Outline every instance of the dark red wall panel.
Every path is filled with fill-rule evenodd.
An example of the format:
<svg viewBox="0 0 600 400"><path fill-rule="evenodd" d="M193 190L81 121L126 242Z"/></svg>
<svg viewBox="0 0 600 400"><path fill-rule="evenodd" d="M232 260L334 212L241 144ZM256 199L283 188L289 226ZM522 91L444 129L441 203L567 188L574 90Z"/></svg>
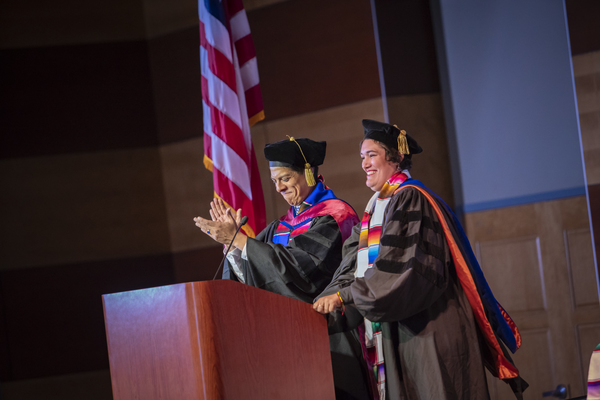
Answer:
<svg viewBox="0 0 600 400"><path fill-rule="evenodd" d="M439 92L440 88L437 61L430 6L428 1L419 1L375 0L382 61L386 91L386 96L396 96Z"/></svg>
<svg viewBox="0 0 600 400"><path fill-rule="evenodd" d="M566 0L566 6L572 55L575 55L600 50L600 2L596 0Z"/></svg>
<svg viewBox="0 0 600 400"><path fill-rule="evenodd" d="M283 2L249 12L248 16L255 44L266 116L270 120L282 118L374 98L381 96L370 4L369 0L304 0Z"/></svg>
<svg viewBox="0 0 600 400"><path fill-rule="evenodd" d="M135 42L95 44L0 50L0 117L2 134L0 138L0 157L25 157L64 153L142 147L158 144L149 63L146 42Z"/></svg>
<svg viewBox="0 0 600 400"><path fill-rule="evenodd" d="M11 270L0 273L1 290L4 313L3 325L6 329L4 337L9 349L8 360L3 359L2 364L8 362L8 367L3 372L2 380L26 379L108 368L108 361L101 294L172 284L174 280L171 255L158 255L127 259L99 261L78 264Z"/></svg>

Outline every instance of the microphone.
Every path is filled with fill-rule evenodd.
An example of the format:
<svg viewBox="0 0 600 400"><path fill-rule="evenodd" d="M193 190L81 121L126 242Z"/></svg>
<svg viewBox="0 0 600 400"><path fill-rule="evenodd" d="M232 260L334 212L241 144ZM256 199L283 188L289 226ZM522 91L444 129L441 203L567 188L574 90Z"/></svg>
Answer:
<svg viewBox="0 0 600 400"><path fill-rule="evenodd" d="M221 262L213 278L213 280L215 280L220 270L223 265L229 251L237 234L243 225L245 225L248 221L248 217L244 216L241 220L239 225L234 235L230 244L227 249Z"/></svg>

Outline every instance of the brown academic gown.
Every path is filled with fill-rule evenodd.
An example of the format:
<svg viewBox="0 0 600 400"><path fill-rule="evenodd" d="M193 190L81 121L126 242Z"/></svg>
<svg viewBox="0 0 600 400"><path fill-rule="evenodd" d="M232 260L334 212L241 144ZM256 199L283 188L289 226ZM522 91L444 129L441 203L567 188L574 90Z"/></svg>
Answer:
<svg viewBox="0 0 600 400"><path fill-rule="evenodd" d="M346 306L346 317L355 321L345 321L348 326L357 325L365 317L374 322L382 322L383 345L387 399L489 399L480 343L481 338L469 303L459 283L448 246L438 217L426 199L416 188L405 188L394 195L386 207L378 257L363 278L354 278L360 230L359 226L355 227L352 236L344 243L343 260L333 280L321 296L339 291ZM343 318L338 314L331 320Z"/></svg>

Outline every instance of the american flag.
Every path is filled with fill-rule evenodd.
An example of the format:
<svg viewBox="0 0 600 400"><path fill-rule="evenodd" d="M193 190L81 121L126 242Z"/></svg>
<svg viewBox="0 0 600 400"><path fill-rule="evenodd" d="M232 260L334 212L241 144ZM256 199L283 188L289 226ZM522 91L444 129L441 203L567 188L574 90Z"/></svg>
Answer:
<svg viewBox="0 0 600 400"><path fill-rule="evenodd" d="M200 53L204 127L204 164L213 174L215 196L220 198L233 210L242 209L242 215L248 216L248 222L243 228L248 236L253 237L266 226L264 199L260 178L250 133L250 126L264 118L264 113L254 46L250 33L249 23L241 0L199 0Z"/></svg>

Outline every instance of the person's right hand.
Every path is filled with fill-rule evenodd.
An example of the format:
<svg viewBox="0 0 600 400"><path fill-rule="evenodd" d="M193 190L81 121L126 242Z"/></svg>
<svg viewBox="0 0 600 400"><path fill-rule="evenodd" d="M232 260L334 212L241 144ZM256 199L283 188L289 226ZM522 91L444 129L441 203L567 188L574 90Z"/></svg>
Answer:
<svg viewBox="0 0 600 400"><path fill-rule="evenodd" d="M318 312L322 314L326 314L332 312L336 310L342 310L343 305L338 294L329 295L318 299L313 305L313 309Z"/></svg>
<svg viewBox="0 0 600 400"><path fill-rule="evenodd" d="M241 212L241 208L237 210L235 217L232 215L231 210L225 204L222 199L218 198L214 198L211 203L211 207L210 214L213 221L225 222L229 222L233 221L238 228L242 218Z"/></svg>

